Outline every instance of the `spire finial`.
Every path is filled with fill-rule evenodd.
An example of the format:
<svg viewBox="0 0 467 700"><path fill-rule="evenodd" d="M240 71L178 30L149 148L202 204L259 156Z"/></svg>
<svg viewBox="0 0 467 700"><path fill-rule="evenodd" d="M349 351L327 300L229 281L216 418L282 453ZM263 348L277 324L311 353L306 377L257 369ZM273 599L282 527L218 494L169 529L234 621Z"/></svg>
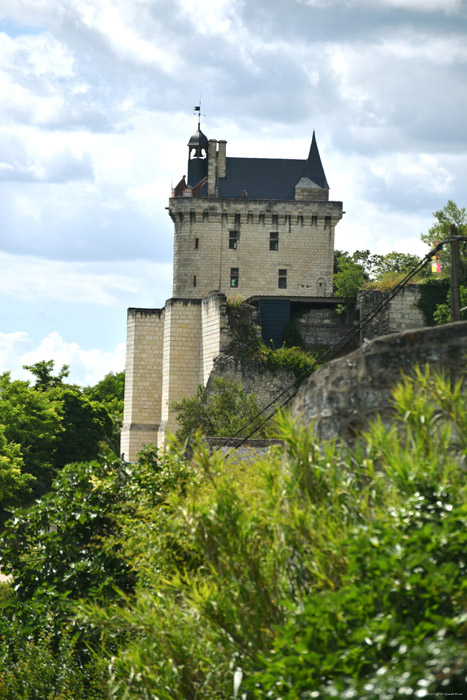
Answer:
<svg viewBox="0 0 467 700"><path fill-rule="evenodd" d="M200 96L198 104L193 107L194 113L198 115L198 130L200 130L201 107L201 96ZM205 116L204 114L201 116Z"/></svg>

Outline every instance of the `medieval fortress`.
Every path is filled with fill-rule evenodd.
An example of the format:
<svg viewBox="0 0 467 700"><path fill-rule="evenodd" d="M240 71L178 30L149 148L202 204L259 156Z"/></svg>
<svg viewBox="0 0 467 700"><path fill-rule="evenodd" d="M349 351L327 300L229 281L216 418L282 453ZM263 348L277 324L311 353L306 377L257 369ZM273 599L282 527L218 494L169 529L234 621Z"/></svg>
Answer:
<svg viewBox="0 0 467 700"><path fill-rule="evenodd" d="M128 309L125 404L121 451L127 461L133 461L146 444L163 445L167 431L175 431L177 427L171 404L194 394L199 384L206 385L215 360L225 345L226 328L225 299L237 295L256 304L260 313L264 337L280 344L284 327L294 309L306 310L304 331L322 343L321 331L333 335L331 316L338 300L332 296L335 227L343 216L342 203L329 200L329 190L314 133L307 160L227 157L226 141L208 140L199 127L188 143L188 173L172 191L168 211L174 225L174 253L173 296L162 309Z"/></svg>

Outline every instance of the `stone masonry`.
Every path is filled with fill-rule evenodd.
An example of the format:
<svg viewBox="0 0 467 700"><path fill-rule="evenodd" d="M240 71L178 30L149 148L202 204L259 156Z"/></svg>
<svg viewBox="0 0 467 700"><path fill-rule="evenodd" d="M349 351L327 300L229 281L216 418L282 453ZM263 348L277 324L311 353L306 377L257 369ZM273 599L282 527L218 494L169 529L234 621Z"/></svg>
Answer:
<svg viewBox="0 0 467 700"><path fill-rule="evenodd" d="M184 177L173 190L168 209L174 228L173 298L168 300L163 309L128 309L128 319L125 403L121 450L125 459L133 461L144 446L152 442L162 448L167 432L177 429L172 403L195 393L197 386L207 384L216 357L232 342L226 310L226 296L289 298L325 297L332 295L332 282L335 227L342 217L342 203L329 201L329 191L314 134L307 160L228 158L226 141L206 138L199 128L188 142L188 183Z"/></svg>
<svg viewBox="0 0 467 700"><path fill-rule="evenodd" d="M291 403L292 415L307 424L314 423L317 436L330 439L339 437L351 441L379 414L383 420L391 418L391 392L401 379L401 372L412 374L417 364L422 370L428 363L433 369L442 370L453 378L466 377L467 359L465 352L467 341L467 322L459 322L442 326L412 330L386 335L367 343L352 353L326 364L305 381Z"/></svg>

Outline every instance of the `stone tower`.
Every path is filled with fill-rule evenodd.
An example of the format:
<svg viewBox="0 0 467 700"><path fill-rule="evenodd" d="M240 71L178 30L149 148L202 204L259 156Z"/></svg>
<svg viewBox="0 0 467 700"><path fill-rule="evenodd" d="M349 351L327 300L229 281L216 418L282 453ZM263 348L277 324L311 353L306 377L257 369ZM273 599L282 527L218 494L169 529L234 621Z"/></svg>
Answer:
<svg viewBox="0 0 467 700"><path fill-rule="evenodd" d="M342 202L329 201L329 188L321 161L314 132L307 160L227 157L227 141L208 140L199 127L188 143L188 173L173 190L168 209L174 225L174 253L173 296L162 309L128 309L128 324L124 423L122 431L122 454L131 462L146 443L163 445L166 431L177 428L171 408L172 402L194 394L198 384L206 384L215 357L221 350L226 297L240 294L244 299L267 299L271 310L290 300L317 300L332 296L332 282L335 226L342 217Z"/></svg>

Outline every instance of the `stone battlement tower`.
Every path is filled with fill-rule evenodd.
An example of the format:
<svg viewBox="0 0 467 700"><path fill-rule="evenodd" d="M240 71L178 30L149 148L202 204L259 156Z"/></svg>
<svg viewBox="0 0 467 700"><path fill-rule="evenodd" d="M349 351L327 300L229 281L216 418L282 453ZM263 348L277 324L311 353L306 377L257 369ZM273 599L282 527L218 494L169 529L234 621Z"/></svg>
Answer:
<svg viewBox="0 0 467 700"><path fill-rule="evenodd" d="M208 140L199 129L189 140L188 182L183 178L173 191L169 204L169 213L174 223L174 264L173 297L200 298L214 290L229 294L237 292L246 298L256 295L301 296L326 296L332 293L334 237L335 226L342 217L342 203L329 201L329 190L314 134L307 160L252 158L230 158L226 156L226 141Z"/></svg>
<svg viewBox="0 0 467 700"><path fill-rule="evenodd" d="M121 450L127 460L132 461L146 443L163 445L166 429L177 429L170 404L194 393L198 384L206 384L214 359L222 349L223 310L226 297L239 294L246 299L262 299L266 313L273 316L293 300L324 300L332 295L332 282L335 227L342 217L342 202L329 201L329 188L321 161L314 132L307 160L264 158L228 158L226 141L208 140L199 127L188 143L188 172L172 191L168 211L174 225L174 255L173 296L162 309L128 309L128 321L125 408Z"/></svg>

